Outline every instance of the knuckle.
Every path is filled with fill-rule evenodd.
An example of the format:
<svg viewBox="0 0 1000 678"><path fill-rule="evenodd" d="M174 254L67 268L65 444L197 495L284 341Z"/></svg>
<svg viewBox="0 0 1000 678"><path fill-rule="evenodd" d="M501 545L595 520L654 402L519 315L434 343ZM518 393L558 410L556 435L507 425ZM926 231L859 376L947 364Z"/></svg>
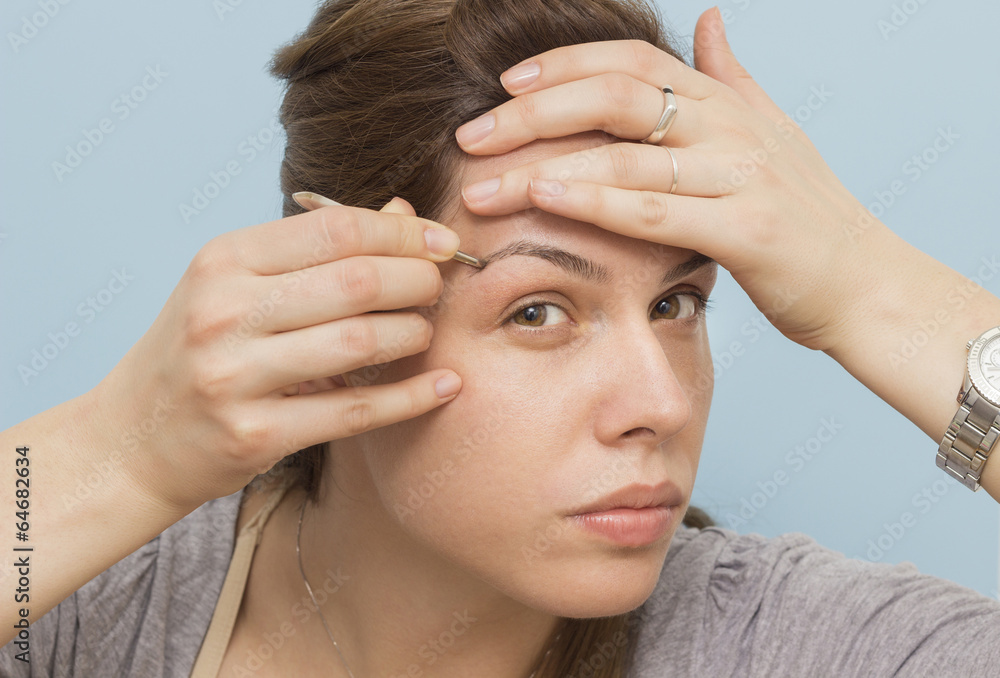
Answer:
<svg viewBox="0 0 1000 678"><path fill-rule="evenodd" d="M248 413L235 418L229 425L229 435L235 449L235 453L241 457L256 457L271 446L271 428L263 417L257 416Z"/></svg>
<svg viewBox="0 0 1000 678"><path fill-rule="evenodd" d="M514 111L523 122L532 122L539 118L542 113L540 103L537 97L531 94L527 94L511 100Z"/></svg>
<svg viewBox="0 0 1000 678"><path fill-rule="evenodd" d="M227 269L233 255L230 239L222 236L217 236L204 245L195 255L189 265L188 270L189 274L199 280L214 278Z"/></svg>
<svg viewBox="0 0 1000 678"><path fill-rule="evenodd" d="M219 301L218 297L214 296L198 300L186 308L184 312L180 314L180 335L187 347L203 347L216 341L233 327L233 300Z"/></svg>
<svg viewBox="0 0 1000 678"><path fill-rule="evenodd" d="M640 73L652 73L662 69L659 68L659 50L652 44L643 40L635 39L627 41L628 53L628 57L634 66L636 71Z"/></svg>
<svg viewBox="0 0 1000 678"><path fill-rule="evenodd" d="M650 191L639 191L639 221L642 226L655 227L666 223L668 216L668 207L664 198L661 194Z"/></svg>
<svg viewBox="0 0 1000 678"><path fill-rule="evenodd" d="M372 260L359 257L353 257L344 261L342 266L337 267L336 281L342 295L361 305L371 305L379 299L382 293L383 286L382 277L377 264Z"/></svg>
<svg viewBox="0 0 1000 678"><path fill-rule="evenodd" d="M377 327L366 318L352 317L339 323L339 335L338 339L341 351L352 356L368 356L374 354L379 344L379 333Z"/></svg>
<svg viewBox="0 0 1000 678"><path fill-rule="evenodd" d="M639 160L633 146L628 144L614 144L609 146L605 147L614 177L624 183L630 184L639 176Z"/></svg>
<svg viewBox="0 0 1000 678"><path fill-rule="evenodd" d="M638 95L637 81L627 75L620 73L607 74L603 78L603 85L605 96L609 104L617 108L626 109L630 109L635 106Z"/></svg>
<svg viewBox="0 0 1000 678"><path fill-rule="evenodd" d="M237 382L239 371L232 368L227 362L218 359L206 360L204 358L195 365L191 381L191 387L197 398L204 402L213 403L222 403L231 400L237 391Z"/></svg>
<svg viewBox="0 0 1000 678"><path fill-rule="evenodd" d="M342 425L347 436L355 435L367 431L376 424L377 409L371 398L364 396L356 396L354 400L344 409L342 416Z"/></svg>
<svg viewBox="0 0 1000 678"><path fill-rule="evenodd" d="M363 251L366 239L367 223L363 220L360 210L331 206L317 210L323 226L324 244L328 253L334 258L338 259L354 255Z"/></svg>

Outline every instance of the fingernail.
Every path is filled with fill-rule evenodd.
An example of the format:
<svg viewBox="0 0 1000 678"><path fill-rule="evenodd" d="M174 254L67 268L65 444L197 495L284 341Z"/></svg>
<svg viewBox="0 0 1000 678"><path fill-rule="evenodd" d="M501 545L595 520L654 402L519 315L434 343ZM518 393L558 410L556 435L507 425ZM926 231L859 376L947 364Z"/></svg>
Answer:
<svg viewBox="0 0 1000 678"><path fill-rule="evenodd" d="M439 228L427 227L424 234L428 249L433 253L444 256L451 256L456 252L460 244L459 236L452 230L445 228Z"/></svg>
<svg viewBox="0 0 1000 678"><path fill-rule="evenodd" d="M456 135L460 144L467 146L473 145L484 139L492 132L495 127L496 120L494 115L491 113L482 116L462 126L456 131Z"/></svg>
<svg viewBox="0 0 1000 678"><path fill-rule="evenodd" d="M463 191L463 195L468 202L478 202L483 201L495 195L499 190L501 183L501 178L495 178L467 186Z"/></svg>
<svg viewBox="0 0 1000 678"><path fill-rule="evenodd" d="M530 180L530 187L533 192L539 195L552 197L564 195L566 187L563 183L556 181L537 179Z"/></svg>
<svg viewBox="0 0 1000 678"><path fill-rule="evenodd" d="M539 64L532 62L513 67L501 75L501 81L503 85L508 91L519 90L525 88L538 78L541 69Z"/></svg>
<svg viewBox="0 0 1000 678"><path fill-rule="evenodd" d="M435 392L439 398L444 398L455 394L461 389L461 380L456 373L451 373L438 379L435 384Z"/></svg>

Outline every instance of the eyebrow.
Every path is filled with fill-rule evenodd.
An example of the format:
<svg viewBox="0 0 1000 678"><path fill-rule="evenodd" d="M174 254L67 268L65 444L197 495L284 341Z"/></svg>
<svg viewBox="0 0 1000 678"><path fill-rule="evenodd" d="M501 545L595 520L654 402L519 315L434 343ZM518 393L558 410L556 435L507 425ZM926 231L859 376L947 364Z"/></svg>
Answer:
<svg viewBox="0 0 1000 678"><path fill-rule="evenodd" d="M482 268L467 267L471 276L483 271L489 263L513 256L530 256L544 259L583 279L596 284L608 284L612 276L607 268L577 254L555 247L528 240L518 240L480 259L483 264ZM703 267L716 263L714 259L697 252L693 257L676 265L667 271L659 284L665 285L684 277Z"/></svg>

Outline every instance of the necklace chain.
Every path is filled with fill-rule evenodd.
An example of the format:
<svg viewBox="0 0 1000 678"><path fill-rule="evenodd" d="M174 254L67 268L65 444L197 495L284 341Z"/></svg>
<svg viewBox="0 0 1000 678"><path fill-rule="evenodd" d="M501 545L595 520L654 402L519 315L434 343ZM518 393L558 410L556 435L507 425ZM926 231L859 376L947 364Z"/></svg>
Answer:
<svg viewBox="0 0 1000 678"><path fill-rule="evenodd" d="M329 627L305 574L302 562L301 549L301 531L305 507L307 502L303 500L299 515L296 542L296 553L300 572L307 591L313 604L319 615L324 628L334 647L342 663L350 678L355 678ZM540 665L547 659L552 650L552 648L561 635L561 630L541 660ZM531 672L530 678L534 678L537 672L537 668Z"/></svg>

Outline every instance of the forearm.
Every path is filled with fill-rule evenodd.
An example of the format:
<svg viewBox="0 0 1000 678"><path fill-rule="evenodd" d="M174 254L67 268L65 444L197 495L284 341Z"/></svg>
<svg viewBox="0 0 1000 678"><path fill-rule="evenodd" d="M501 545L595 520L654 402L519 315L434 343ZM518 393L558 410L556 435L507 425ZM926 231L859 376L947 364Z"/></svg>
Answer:
<svg viewBox="0 0 1000 678"><path fill-rule="evenodd" d="M32 623L99 573L130 554L186 514L157 501L130 480L123 463L129 444L103 424L97 413L99 392L95 390L51 408L0 433L0 508L0 547L2 551L0 575L0 645L15 637L21 609L27 609ZM20 509L14 502L27 500L27 515L16 516ZM21 541L16 533L27 532L27 541ZM18 470L27 468L27 476L18 475ZM16 461L27 456L28 464ZM30 546L31 551L13 551Z"/></svg>
<svg viewBox="0 0 1000 678"><path fill-rule="evenodd" d="M856 313L845 314L835 343L826 352L873 392L910 420L932 439L927 448L919 451L915 463L933 464L935 450L958 408L956 397L962 385L966 367L966 343L988 329L1000 325L1000 299L971 280L908 244L887 230L862 240L863 247L877 248L886 255L878 264L859 272ZM1000 501L1000 464L996 460L987 464L981 479L982 487L995 499Z"/></svg>

